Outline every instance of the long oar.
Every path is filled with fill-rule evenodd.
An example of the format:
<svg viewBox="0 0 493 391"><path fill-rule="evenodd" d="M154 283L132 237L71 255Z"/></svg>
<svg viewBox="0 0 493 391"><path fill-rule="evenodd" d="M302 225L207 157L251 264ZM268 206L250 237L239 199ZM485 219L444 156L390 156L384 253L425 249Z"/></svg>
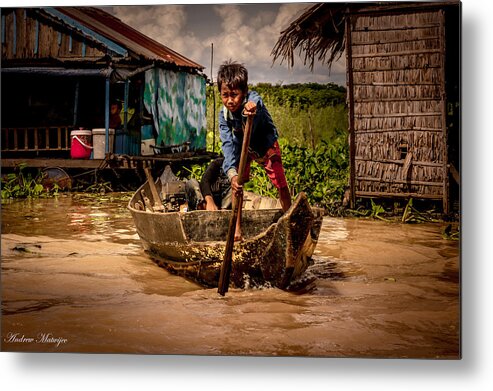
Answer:
<svg viewBox="0 0 493 391"><path fill-rule="evenodd" d="M235 229L237 220L241 220L241 210L243 202L243 192L240 196L233 196L233 203L231 219L230 219L228 231L225 252L221 269L218 286L218 293L223 296L228 291L230 278ZM238 173L238 184L242 185L248 154L248 150L250 139L253 117L252 115L248 115L244 133Z"/></svg>

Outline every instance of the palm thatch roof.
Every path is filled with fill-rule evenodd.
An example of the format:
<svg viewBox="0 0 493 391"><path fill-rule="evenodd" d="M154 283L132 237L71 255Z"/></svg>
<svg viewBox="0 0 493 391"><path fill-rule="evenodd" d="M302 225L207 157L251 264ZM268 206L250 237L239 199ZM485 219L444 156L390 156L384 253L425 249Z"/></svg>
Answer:
<svg viewBox="0 0 493 391"><path fill-rule="evenodd" d="M291 68L294 64L294 53L298 48L300 57L304 51L304 65L308 64L312 70L316 59L325 63L329 66L343 54L345 46L345 19L347 11L347 4L343 3L323 3L317 4L309 8L298 18L289 25L281 34L272 52L274 62L279 58L281 63L285 60Z"/></svg>
<svg viewBox="0 0 493 391"><path fill-rule="evenodd" d="M458 4L459 0L441 0L443 1L409 2L397 2L393 1L375 2L340 2L318 3L309 8L286 28L281 34L271 53L274 62L279 59L281 64L285 60L291 68L294 64L294 54L297 49L301 58L303 56L304 66L308 65L312 71L316 60L324 63L330 68L332 63L338 60L345 51L345 25L346 19L350 14L380 11L390 11L400 9L419 9L433 7L441 7Z"/></svg>

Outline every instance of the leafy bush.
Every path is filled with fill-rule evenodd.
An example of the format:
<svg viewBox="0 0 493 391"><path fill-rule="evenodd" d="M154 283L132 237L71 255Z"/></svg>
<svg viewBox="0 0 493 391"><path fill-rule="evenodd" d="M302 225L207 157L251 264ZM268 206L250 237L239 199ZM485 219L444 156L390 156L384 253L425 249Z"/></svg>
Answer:
<svg viewBox="0 0 493 391"><path fill-rule="evenodd" d="M314 149L288 144L285 139L279 139L286 176L292 194L295 195L302 191L306 193L311 204L318 205L325 208L329 211L340 205L348 184L349 172L349 154L346 135L342 134L330 142L322 141ZM251 179L245 186L246 189L265 196L277 197L277 191L271 183L262 166L252 162Z"/></svg>
<svg viewBox="0 0 493 391"><path fill-rule="evenodd" d="M32 198L45 197L53 195L58 195L59 187L56 183L51 190L42 185L43 174L39 173L35 176L28 172L25 172L26 164L19 165L19 169L18 173L9 173L1 178L1 186L2 184L1 195L1 199L18 198Z"/></svg>
<svg viewBox="0 0 493 391"><path fill-rule="evenodd" d="M324 84L312 83L281 85L273 85L269 83L259 83L251 88L259 93L265 102L274 105L281 105L285 107L299 107L302 109L306 109L310 107L317 108L321 108L345 103L346 95L346 88L332 83Z"/></svg>

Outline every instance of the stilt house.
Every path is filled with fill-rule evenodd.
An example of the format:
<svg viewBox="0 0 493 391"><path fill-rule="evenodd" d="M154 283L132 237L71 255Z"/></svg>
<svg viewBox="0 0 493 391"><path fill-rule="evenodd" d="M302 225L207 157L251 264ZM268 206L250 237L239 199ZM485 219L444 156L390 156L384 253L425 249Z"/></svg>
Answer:
<svg viewBox="0 0 493 391"><path fill-rule="evenodd" d="M121 119L121 131L137 137L139 143L144 127L154 141L155 147L160 149L184 147L192 152L206 149L206 118L205 77L202 66L132 28L102 9L87 7L45 7L41 8L1 8L1 84L2 158L70 158L70 133L72 129L87 129L102 128L106 130L106 141L111 123L110 106L115 103ZM124 151L129 154L140 154L140 144L137 152Z"/></svg>
<svg viewBox="0 0 493 391"><path fill-rule="evenodd" d="M456 1L432 2L357 2L317 4L311 7L283 31L273 51L274 59L286 60L292 66L297 49L304 58L304 64L313 67L315 58L324 61L329 66L345 53L347 72L347 96L349 123L351 205L357 197L430 199L441 201L444 213L448 213L459 204L460 120L459 112L460 86L460 3Z"/></svg>

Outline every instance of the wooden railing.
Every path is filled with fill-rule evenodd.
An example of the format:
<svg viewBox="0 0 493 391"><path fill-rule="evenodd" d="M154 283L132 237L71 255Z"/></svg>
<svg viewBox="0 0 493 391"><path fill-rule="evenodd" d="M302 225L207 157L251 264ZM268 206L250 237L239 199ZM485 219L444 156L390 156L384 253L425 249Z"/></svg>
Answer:
<svg viewBox="0 0 493 391"><path fill-rule="evenodd" d="M62 126L49 126L45 127L34 127L4 128L1 129L1 152L14 151L20 152L47 151L66 151L70 150L71 143L70 138L70 132L74 127Z"/></svg>

